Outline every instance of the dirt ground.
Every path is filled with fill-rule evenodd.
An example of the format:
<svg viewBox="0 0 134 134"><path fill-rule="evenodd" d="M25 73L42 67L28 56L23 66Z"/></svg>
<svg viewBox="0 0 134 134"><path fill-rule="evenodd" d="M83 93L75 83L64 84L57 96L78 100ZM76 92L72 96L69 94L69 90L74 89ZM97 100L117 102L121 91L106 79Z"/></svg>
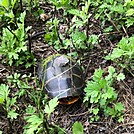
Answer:
<svg viewBox="0 0 134 134"><path fill-rule="evenodd" d="M123 123L119 123L114 119L108 117L104 117L103 113L101 116L101 119L97 122L90 123L89 118L90 116L88 110L82 102L83 102L83 98L84 94L83 95L76 103L69 105L58 105L55 110L52 114L50 119L50 123L54 122L56 124L65 129L68 134L72 134L72 126L75 121L80 121L82 124L84 128L84 133L87 134L134 134L134 79L132 75L127 72L125 72L126 77L125 80L119 83L116 83L117 90L119 97L118 95L118 100L119 100L123 103L125 107L124 116L124 121ZM102 30L99 21L95 21L93 26L89 29L89 34L94 34L92 33L100 34L99 44L96 44L93 49L88 52L84 55L83 55L81 63L85 70L86 75L85 80L86 81L90 80L91 76L93 75L94 71L100 67L101 67L105 70L110 65L116 66L113 62L107 61L104 58L108 53L112 51L116 44L121 38L125 33L119 34L112 34L113 39L109 40L110 33L109 35L102 34ZM22 73L24 72L28 74L32 72L32 76L37 77L37 73L38 63L42 60L40 59L45 58L50 55L55 53L59 53L53 48L53 46L49 46L44 40L44 36L45 35L42 34L35 36L31 39L31 46L33 53L37 60L37 64L33 67L29 69L23 69L19 67L18 68L14 67L12 69L16 72ZM0 128L3 130L4 134L22 134L23 132L23 127L25 123L24 119L23 121L23 116L16 119L12 124L12 132L8 131L11 126L9 126L8 121L2 109L0 111ZM35 20L32 15L32 17L27 15L26 22L26 26L31 26L32 24L32 28L29 33L31 37L36 34L43 32L46 30L45 23L39 19L40 20ZM5 79L8 74L10 74L10 68L6 65L2 64L1 59L2 61L2 57L0 57L0 83L6 82L5 81ZM133 34L134 29L133 27L131 31L130 29L130 34ZM65 54L61 50L60 54ZM89 67L87 71L86 68L88 65ZM20 106L21 108L21 103Z"/></svg>

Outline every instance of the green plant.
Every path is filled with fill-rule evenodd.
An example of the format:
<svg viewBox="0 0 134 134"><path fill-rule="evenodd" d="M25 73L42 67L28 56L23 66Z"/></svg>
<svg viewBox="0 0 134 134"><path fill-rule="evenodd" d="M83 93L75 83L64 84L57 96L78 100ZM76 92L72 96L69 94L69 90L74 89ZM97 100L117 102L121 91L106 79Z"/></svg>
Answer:
<svg viewBox="0 0 134 134"><path fill-rule="evenodd" d="M14 5L15 7L16 0L1 0L0 3L0 21L8 21L6 22L11 21L12 23L14 16L13 11Z"/></svg>
<svg viewBox="0 0 134 134"><path fill-rule="evenodd" d="M44 104L45 106L44 110L42 107L41 109L41 105L37 108L30 105L28 107L26 110L26 116L24 117L27 123L25 127L24 125L24 134L34 134L36 131L36 134L41 133L54 133L54 129L50 127L49 123L48 122L50 115L55 109L55 108L58 104L58 98L53 98L55 99L51 99L48 103L49 104ZM59 129L57 130L64 132L61 128L60 130L59 127L53 124L54 126L55 127ZM46 115L47 113L47 117Z"/></svg>
<svg viewBox="0 0 134 134"><path fill-rule="evenodd" d="M126 77L121 73L117 74L115 71L115 68L111 66L109 66L108 71L108 75L104 76L104 71L100 68L94 72L94 74L92 80L88 81L87 84L86 88L83 90L87 93L86 94L84 98L84 102L85 102L89 101L92 105L92 106L89 111L90 111L91 114L93 114L91 118L91 121L97 121L99 118L100 117L99 114L100 111L103 111L105 115L110 116L113 118L118 117L118 121L120 122L124 119L123 118L122 114L124 109L123 106L124 105L120 102L116 102L118 94L116 92L113 86L112 85L114 84L115 80L119 81L124 79Z"/></svg>
<svg viewBox="0 0 134 134"><path fill-rule="evenodd" d="M58 10L63 8L68 9L72 8L71 7L70 2L71 4L70 0L49 0L49 2L53 4L56 8Z"/></svg>
<svg viewBox="0 0 134 134"><path fill-rule="evenodd" d="M7 116L7 118L13 119L12 120L17 118L18 114L16 111L16 107L15 106L17 105L15 105L17 97L15 96L11 98L12 97L9 97L10 90L8 85L2 84L0 86L0 104L2 104L2 106Z"/></svg>
<svg viewBox="0 0 134 134"><path fill-rule="evenodd" d="M61 128L55 124L54 123L50 124L49 121L50 116L51 114L55 109L58 104L58 98L55 98L51 99L48 103L48 98L44 93L44 89L36 88L36 90L32 89L30 91L28 90L26 91L33 103L33 105L29 105L26 110L26 112L24 118L26 122L26 125L22 128L24 128L24 134L32 134L37 133L35 134L41 133L45 133L49 134L52 133L52 134L58 131L58 132L65 133L65 131Z"/></svg>
<svg viewBox="0 0 134 134"><path fill-rule="evenodd" d="M97 0L97 2L92 0L91 1L91 5L93 8L93 9L97 8L97 12L96 13L96 9L94 13L95 13L95 17L96 19L100 19L102 22L102 27L104 30L104 32L116 31L115 30L119 32L120 32L121 28L125 26L129 27L133 25L134 21L133 17L134 13L133 9L134 5L133 1L129 0L119 0L115 1L111 0L112 1L107 0L101 1L102 0ZM107 27L106 26L107 22L111 22L112 26L111 25ZM107 30L109 29L110 31Z"/></svg>
<svg viewBox="0 0 134 134"><path fill-rule="evenodd" d="M27 90L31 88L28 84L28 80L27 82L28 76L26 75L22 75L15 73L14 74L7 77L7 81L8 85L4 84L1 84L0 87L0 101L1 109L0 109L4 114L7 118L7 119L9 126L8 130L9 132L12 131L13 127L13 123L16 119L20 117L20 111L23 111L21 107L20 106L20 101L21 101L24 96L25 98L26 93L26 89Z"/></svg>
<svg viewBox="0 0 134 134"><path fill-rule="evenodd" d="M123 38L122 38L119 43L118 43L116 48L114 48L112 53L109 55L105 57L105 59L110 60L116 61L115 62L119 65L124 68L125 68L130 71L133 76L134 76L134 75L131 70L134 70L133 57L134 59L134 36L131 37Z"/></svg>
<svg viewBox="0 0 134 134"><path fill-rule="evenodd" d="M14 119L16 119L18 115L17 111L16 113L17 103L17 99L24 95L25 93L25 89L32 88L29 86L28 85L26 81L26 77L27 77L26 75L20 76L22 75L16 73L13 75L11 75L7 77L8 83L10 85L10 89L8 85L2 84L0 86L0 105L1 103L4 110L7 115L7 118ZM11 89L15 89L16 87L16 92L13 93ZM20 78L23 79L25 78L25 82L24 83L21 79L20 81ZM13 97L10 97L11 96Z"/></svg>
<svg viewBox="0 0 134 134"><path fill-rule="evenodd" d="M91 15L88 10L89 10L90 2L90 0L89 0L87 1L86 1L84 6L82 6L82 10L74 9L69 10L68 12L73 15L75 16L72 18L72 23L74 23L72 27L71 28L72 31L74 27L78 28L84 26L88 24L88 19L89 19Z"/></svg>
<svg viewBox="0 0 134 134"><path fill-rule="evenodd" d="M73 134L84 134L84 132L82 124L79 122L75 122L72 127L72 130Z"/></svg>
<svg viewBox="0 0 134 134"><path fill-rule="evenodd" d="M45 41L48 42L49 45L53 45L55 49L57 49L58 50L62 48L62 44L61 44L59 39L58 36L58 31L57 26L58 28L59 21L56 17L53 21L51 18L51 20L47 22L47 27L50 27L52 29L49 29L49 31L48 30L44 37ZM49 32L50 30L52 32Z"/></svg>
<svg viewBox="0 0 134 134"><path fill-rule="evenodd" d="M27 68L34 64L35 60L32 54L33 53L28 52L25 39L26 39L27 35L26 33L30 28L31 27L24 28L24 21L26 13L24 11L19 18L17 22L17 26L18 28L14 30L13 31L10 27L4 28L3 27L2 38L2 43L0 47L0 53L4 56L6 57L3 60L3 62L8 62L10 66L14 64L18 66L25 63L25 67Z"/></svg>
<svg viewBox="0 0 134 134"><path fill-rule="evenodd" d="M26 74L22 75L17 73L14 73L14 74L7 77L8 83L10 86L10 88L15 89L13 88L17 88L17 91L14 93L16 97L17 95L18 97L19 98L24 95L26 94L26 89L30 89L31 88L28 83L28 79L30 76L31 75L27 76Z"/></svg>

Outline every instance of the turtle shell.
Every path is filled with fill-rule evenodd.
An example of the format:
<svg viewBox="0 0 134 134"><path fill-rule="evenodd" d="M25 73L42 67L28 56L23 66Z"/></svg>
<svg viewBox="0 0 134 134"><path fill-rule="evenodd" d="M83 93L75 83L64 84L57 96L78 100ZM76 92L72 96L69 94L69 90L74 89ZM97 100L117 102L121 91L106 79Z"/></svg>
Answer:
<svg viewBox="0 0 134 134"><path fill-rule="evenodd" d="M83 74L81 68L78 64L79 63L75 62L71 59L65 55L59 55L57 56L52 56L46 60L40 66L38 70L39 79L42 83L44 86L45 92L52 98L57 97L60 99L69 97L73 97L81 95L83 92L82 90L84 85Z"/></svg>

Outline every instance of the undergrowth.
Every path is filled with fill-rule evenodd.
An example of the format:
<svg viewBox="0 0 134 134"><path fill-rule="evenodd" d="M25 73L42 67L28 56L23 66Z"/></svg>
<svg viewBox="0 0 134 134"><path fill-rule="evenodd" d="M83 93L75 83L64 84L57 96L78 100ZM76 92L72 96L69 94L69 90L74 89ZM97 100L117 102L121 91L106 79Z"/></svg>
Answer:
<svg viewBox="0 0 134 134"><path fill-rule="evenodd" d="M89 52L98 47L101 42L101 36L107 34L108 41L116 37L111 33L122 34L123 36L115 42L117 42L111 53L103 58L108 61L113 61L115 67L109 66L107 72L102 68L96 69L91 79L87 81L85 91L84 103L87 107L89 111L89 118L91 122L98 121L102 115L107 117L117 118L118 122L123 122L123 115L124 107L122 102L118 102L118 89L114 86L125 79L124 70L127 70L133 77L134 64L133 66L134 50L134 38L132 33L128 33L127 30L132 28L134 23L134 0L119 0L115 1L111 0L97 1L89 0L88 1L84 0L79 1L75 0L57 0L59 1L51 0L47 1L43 1L43 3L51 5L52 13L48 14L49 18L44 20L46 31L44 37L44 41L50 45L59 53L65 52L67 54L78 60L82 60ZM6 78L6 82L0 83L0 110L8 120L8 131L12 131L12 127L13 122L22 117L25 122L23 129L24 134L44 133L51 134L58 132L59 133L67 133L65 130L54 123L49 122L51 114L55 109L58 104L58 99L54 98L49 101L43 90L39 85L38 80L31 75L18 73L11 67L18 67L23 66L23 68L32 68L33 65L37 64L33 51L29 50L30 46L28 33L32 26L26 28L25 23L25 19L28 14L33 15L36 19L41 21L40 16L41 14L47 16L43 9L40 8L41 1L34 0L32 1L0 0L0 35L0 55L2 58L2 64L11 68L9 74ZM75 122L72 128L73 134L84 133L84 128L80 122ZM100 33L95 32L90 34L90 29L94 28L94 21L99 21L101 30ZM37 84L36 88L30 85L31 78ZM20 100L25 100L26 97L30 101L22 103ZM25 109L20 109L20 104L25 105ZM63 32L60 30L60 26L64 26ZM0 129L0 133L4 133L2 129ZM58 16L62 14L62 19Z"/></svg>

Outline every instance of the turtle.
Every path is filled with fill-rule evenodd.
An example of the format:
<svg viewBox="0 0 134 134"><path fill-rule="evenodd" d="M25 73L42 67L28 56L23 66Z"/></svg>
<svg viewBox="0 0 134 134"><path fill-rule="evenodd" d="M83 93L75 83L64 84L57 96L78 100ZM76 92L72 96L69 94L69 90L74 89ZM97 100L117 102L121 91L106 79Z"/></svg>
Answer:
<svg viewBox="0 0 134 134"><path fill-rule="evenodd" d="M83 74L82 70L79 64L74 60L68 56L66 55L62 55L58 54L56 55L52 55L45 59L39 66L38 70L38 74L39 80L43 86L43 88L50 98L58 97L60 103L63 104L71 104L75 102L79 99L79 96L83 94L84 81Z"/></svg>

